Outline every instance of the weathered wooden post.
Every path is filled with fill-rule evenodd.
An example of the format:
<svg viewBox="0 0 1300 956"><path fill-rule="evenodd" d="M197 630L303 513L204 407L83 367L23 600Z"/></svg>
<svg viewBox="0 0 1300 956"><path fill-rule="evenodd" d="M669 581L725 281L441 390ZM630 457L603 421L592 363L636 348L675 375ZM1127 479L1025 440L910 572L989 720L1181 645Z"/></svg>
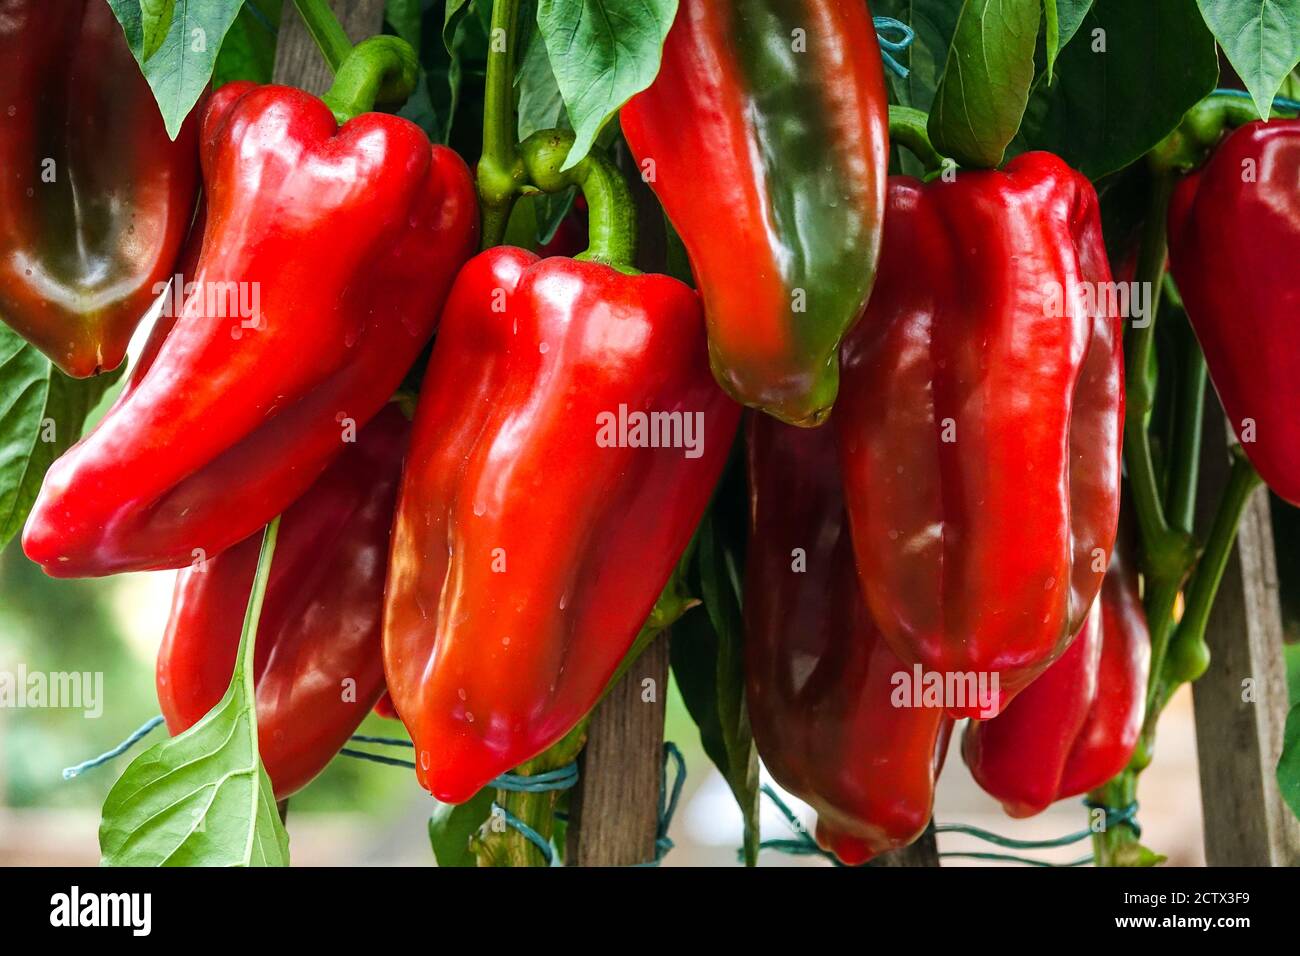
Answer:
<svg viewBox="0 0 1300 956"><path fill-rule="evenodd" d="M1207 862L1210 866L1300 866L1300 824L1281 798L1275 775L1288 707L1277 572L1267 489L1259 488L1247 504L1205 635L1213 656L1209 670L1193 687ZM1201 472L1202 493L1198 527L1206 527L1229 476L1229 432L1216 395L1208 394Z"/></svg>

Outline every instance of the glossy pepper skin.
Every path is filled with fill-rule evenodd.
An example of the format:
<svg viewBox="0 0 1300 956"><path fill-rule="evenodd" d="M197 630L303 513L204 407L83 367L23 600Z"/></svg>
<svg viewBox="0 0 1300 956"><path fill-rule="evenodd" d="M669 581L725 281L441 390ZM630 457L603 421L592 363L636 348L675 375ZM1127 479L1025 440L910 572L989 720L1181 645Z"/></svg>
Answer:
<svg viewBox="0 0 1300 956"><path fill-rule="evenodd" d="M1189 318L1205 354L1210 376L1244 451L1264 481L1283 499L1300 506L1300 323L1300 287L1294 278L1300 249L1300 120L1249 123L1233 132L1217 147L1207 164L1178 183L1171 201L1168 223L1170 266ZM1254 169L1254 180L1243 181L1243 169Z"/></svg>
<svg viewBox="0 0 1300 956"><path fill-rule="evenodd" d="M193 216L198 185L197 121L187 120L174 143L169 139L158 107L109 5L101 0L1 0L0 11L0 99L0 209L0 316L69 375L82 378L119 366L133 331L159 293L155 285L169 280Z"/></svg>
<svg viewBox="0 0 1300 956"><path fill-rule="evenodd" d="M254 649L259 748L277 799L284 799L307 784L333 758L384 693L381 626L390 529L410 424L395 405L389 405L370 422L282 518ZM178 575L171 614L157 662L157 694L169 730L174 736L192 726L219 702L230 684L261 545L261 534L256 534L202 565L186 569Z"/></svg>
<svg viewBox="0 0 1300 956"><path fill-rule="evenodd" d="M948 706L954 716L990 717L1055 659L1083 624L1108 564L1116 532L1123 405L1120 320L1087 306L1079 294L1110 281L1095 193L1089 182L1050 153L1027 153L998 171L962 171L952 183L892 179L881 273L867 314L845 347L842 394L834 417L861 584L871 613L901 659L936 672L998 679L998 694L991 707L953 700Z"/></svg>
<svg viewBox="0 0 1300 956"><path fill-rule="evenodd" d="M797 428L754 414L747 426L751 517L745 584L746 681L750 719L762 760L781 786L812 805L818 812L816 840L845 863L857 865L878 854L909 844L923 832L931 816L935 780L945 753L951 722L940 707L899 707L894 705L894 675L907 670L880 636L859 591L832 430Z"/></svg>
<svg viewBox="0 0 1300 956"><path fill-rule="evenodd" d="M24 532L24 551L54 577L87 576L186 566L202 554L210 558L253 533L297 498L344 447L344 438L382 409L427 341L455 272L472 251L477 229L476 201L468 170L454 151L430 145L417 126L395 116L366 113L338 127L326 104L301 90L233 82L214 93L203 122L202 155L206 195L206 226L194 282L198 293L187 298L175 324L163 320L125 392L94 431L52 466ZM238 306L218 294L236 282Z"/></svg>
<svg viewBox="0 0 1300 956"><path fill-rule="evenodd" d="M415 743L418 779L440 801L461 803L498 775L533 757L567 733L594 705L642 626L697 525L723 467L739 419L739 408L719 390L708 371L699 301L686 285L661 275L625 275L606 265L557 257L543 260L517 247L497 247L477 256L463 268L450 296L422 390L393 533L384 628L384 654L389 693ZM687 413L700 443L696 458L681 447L630 447L635 434L629 429L625 446L608 447L608 417L621 411Z"/></svg>
<svg viewBox="0 0 1300 956"><path fill-rule="evenodd" d="M711 361L717 379L737 400L795 424L820 423L835 401L839 378L837 354L843 336L860 317L872 287L880 245L888 153L887 97L878 45L866 3L835 0L748 0L744 3L683 0L665 44L661 70L655 82L622 109L622 126L628 143L685 244L705 306Z"/></svg>
<svg viewBox="0 0 1300 956"><path fill-rule="evenodd" d="M1012 817L1036 815L1055 801L1094 790L1123 770L1131 758L1143 725L1150 660L1150 640L1135 576L1117 550L1101 592L1081 632L1062 657L1024 691L996 719L971 724L963 737L963 757L979 785L1001 802Z"/></svg>

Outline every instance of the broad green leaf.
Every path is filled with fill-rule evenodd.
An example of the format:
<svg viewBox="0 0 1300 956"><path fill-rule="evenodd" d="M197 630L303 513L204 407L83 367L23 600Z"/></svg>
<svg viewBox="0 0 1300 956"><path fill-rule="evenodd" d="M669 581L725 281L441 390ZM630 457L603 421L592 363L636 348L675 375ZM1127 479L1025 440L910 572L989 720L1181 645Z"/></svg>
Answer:
<svg viewBox="0 0 1300 956"><path fill-rule="evenodd" d="M106 797L100 829L100 843L104 866L288 866L288 837L278 813L271 784L259 756L253 669L254 639L273 555L279 518L266 529L230 687L214 709L187 731L145 751L130 764Z"/></svg>
<svg viewBox="0 0 1300 956"><path fill-rule="evenodd" d="M0 549L22 528L50 464L81 437L87 417L110 387L121 378L122 369L81 381L60 373L44 356L9 327L0 322Z"/></svg>
<svg viewBox="0 0 1300 956"><path fill-rule="evenodd" d="M490 816L495 792L490 788L485 788L467 802L457 805L447 804L435 801L435 808L429 820L428 829L431 846L439 867L473 867L477 865L476 857L470 846L470 839Z"/></svg>
<svg viewBox="0 0 1300 956"><path fill-rule="evenodd" d="M141 12L142 50L143 59L147 61L161 46L170 27L174 12L175 0L139 0Z"/></svg>
<svg viewBox="0 0 1300 956"><path fill-rule="evenodd" d="M1096 0L1075 38L1061 53L1055 82L1050 85L1040 80L1035 86L1014 151L1042 149L1056 153L1094 180L1124 167L1140 157L1180 123L1185 112L1214 88L1219 72L1214 40L1193 5L1185 0ZM1140 90L1140 107L1134 100Z"/></svg>
<svg viewBox="0 0 1300 956"><path fill-rule="evenodd" d="M1283 747L1276 770L1277 779L1283 798L1294 814L1300 819L1300 703L1290 709L1285 726Z"/></svg>
<svg viewBox="0 0 1300 956"><path fill-rule="evenodd" d="M421 49L423 0L386 0L384 18L396 35L411 45L418 55Z"/></svg>
<svg viewBox="0 0 1300 956"><path fill-rule="evenodd" d="M1197 0L1204 20L1250 93L1261 116L1268 116L1273 98L1278 92L1284 79L1300 61L1300 0Z"/></svg>
<svg viewBox="0 0 1300 956"><path fill-rule="evenodd" d="M1056 57L1075 35L1093 4L1095 0L1055 0L1058 13L1058 40L1054 51L1051 55L1054 63Z"/></svg>
<svg viewBox="0 0 1300 956"><path fill-rule="evenodd" d="M677 0L538 0L537 23L547 48L551 66L575 133L575 142L564 164L567 169L585 157L605 124L632 96L648 87L659 71L663 43L677 12Z"/></svg>
<svg viewBox="0 0 1300 956"><path fill-rule="evenodd" d="M1046 82L1052 82L1055 64L1060 52L1075 34L1092 4L1093 0L1045 0L1046 30Z"/></svg>
<svg viewBox="0 0 1300 956"><path fill-rule="evenodd" d="M552 70L544 39L539 31L532 30L521 56L515 79L518 90L518 137L521 142L534 132L556 128L569 128L564 101Z"/></svg>
<svg viewBox="0 0 1300 956"><path fill-rule="evenodd" d="M165 36L152 56L145 56L146 36L140 0L108 0L127 37L128 43L154 94L170 137L175 140L186 117L210 81L224 39L235 20L244 0L182 0L177 4Z"/></svg>
<svg viewBox="0 0 1300 956"><path fill-rule="evenodd" d="M471 8L474 0L446 0L443 33L444 44L448 52L454 54L455 35L460 23ZM490 0L483 0L484 3Z"/></svg>
<svg viewBox="0 0 1300 956"><path fill-rule="evenodd" d="M992 168L1001 164L1007 148L1021 124L1034 75L1034 55L1037 40L1041 0L965 0L930 114L928 129L936 149L965 166Z"/></svg>
<svg viewBox="0 0 1300 956"><path fill-rule="evenodd" d="M281 18L282 0L246 0L222 43L213 71L212 84L214 89L232 81L245 80L263 84L271 82L274 65L278 26Z"/></svg>

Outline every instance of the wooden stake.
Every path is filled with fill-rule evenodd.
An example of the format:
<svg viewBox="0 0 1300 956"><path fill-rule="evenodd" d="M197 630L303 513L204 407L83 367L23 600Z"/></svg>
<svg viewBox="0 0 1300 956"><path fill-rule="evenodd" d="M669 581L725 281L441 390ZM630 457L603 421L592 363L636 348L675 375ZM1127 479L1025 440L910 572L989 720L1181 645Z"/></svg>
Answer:
<svg viewBox="0 0 1300 956"><path fill-rule="evenodd" d="M283 7L277 45L273 76L274 82L301 88L317 95L324 93L332 83L333 74L292 4L287 1ZM348 36L354 42L382 32L384 0L330 0L330 7L338 18Z"/></svg>
<svg viewBox="0 0 1300 956"><path fill-rule="evenodd" d="M659 811L660 782L663 774L663 735L669 668L669 634L658 636L593 713L587 743L579 762L580 777L571 799L566 864L572 866L629 866L654 860Z"/></svg>
<svg viewBox="0 0 1300 956"><path fill-rule="evenodd" d="M1281 798L1274 771L1281 749L1288 703L1276 565L1267 491L1260 487L1247 505L1205 634L1213 657L1208 671L1193 687L1207 862L1210 866L1300 866L1300 824ZM1230 431L1212 391L1206 400L1207 421L1201 465L1202 483L1197 528L1207 528L1229 474L1228 446Z"/></svg>

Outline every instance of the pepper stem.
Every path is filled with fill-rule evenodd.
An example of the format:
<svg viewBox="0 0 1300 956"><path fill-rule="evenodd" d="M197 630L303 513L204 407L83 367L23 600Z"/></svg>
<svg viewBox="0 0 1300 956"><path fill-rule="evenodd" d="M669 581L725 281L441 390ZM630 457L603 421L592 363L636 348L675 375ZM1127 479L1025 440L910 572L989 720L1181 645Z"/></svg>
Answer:
<svg viewBox="0 0 1300 956"><path fill-rule="evenodd" d="M327 62L332 72L337 73L341 65L353 48L352 44L339 21L325 0L294 0L294 4L309 33Z"/></svg>
<svg viewBox="0 0 1300 956"><path fill-rule="evenodd" d="M928 131L928 117L926 113L910 107L890 105L888 111L889 135L891 143L906 147L924 166L928 177L941 171L947 161L932 144Z"/></svg>
<svg viewBox="0 0 1300 956"><path fill-rule="evenodd" d="M562 168L574 141L574 133L563 130L548 130L536 132L521 144L520 151L529 181L542 192L555 193L576 185L587 200L589 214L589 247L577 259L603 263L629 275L636 272L632 265L636 254L637 227L635 207L630 189L616 167L607 159L593 152L568 170Z"/></svg>
<svg viewBox="0 0 1300 956"><path fill-rule="evenodd" d="M395 105L404 102L415 88L418 72L418 58L409 43L395 36L373 36L359 43L347 56L338 70L333 84L322 98L340 124L372 109L376 103Z"/></svg>
<svg viewBox="0 0 1300 956"><path fill-rule="evenodd" d="M513 83L519 14L519 0L495 0L492 8L487 59L482 150L476 173L482 219L481 248L485 250L501 243L505 236L512 208L524 185L524 174L517 147Z"/></svg>
<svg viewBox="0 0 1300 956"><path fill-rule="evenodd" d="M1232 91L1223 90L1214 92L1189 109L1179 126L1151 150L1149 161L1157 173L1166 172L1184 173L1200 166L1207 155L1227 131L1260 118L1251 100L1239 97Z"/></svg>

